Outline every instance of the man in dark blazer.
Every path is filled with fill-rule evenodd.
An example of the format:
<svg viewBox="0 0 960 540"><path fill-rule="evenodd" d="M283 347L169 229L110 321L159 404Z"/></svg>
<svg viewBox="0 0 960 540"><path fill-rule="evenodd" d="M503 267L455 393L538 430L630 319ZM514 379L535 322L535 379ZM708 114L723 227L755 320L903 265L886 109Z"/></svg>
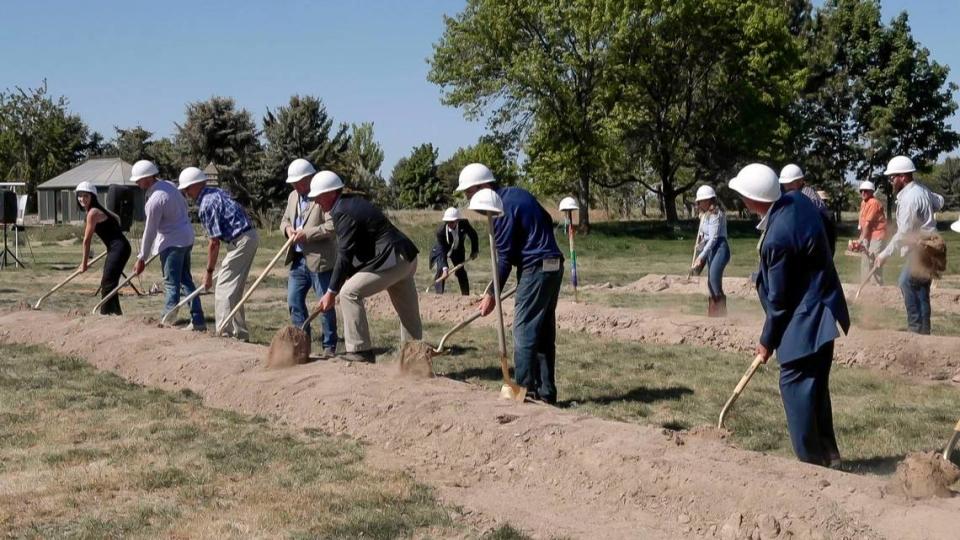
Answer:
<svg viewBox="0 0 960 540"><path fill-rule="evenodd" d="M381 211L362 196L342 194L344 184L334 172L321 171L312 178L309 196L332 217L338 245L336 260L328 288L316 308L326 313L334 308L336 296L340 296L346 354L340 356L349 361L375 362L364 305L364 299L382 291L387 290L401 324L401 340L422 340L422 327L414 278L416 272L418 251L415 245L387 219Z"/></svg>
<svg viewBox="0 0 960 540"><path fill-rule="evenodd" d="M477 257L479 248L478 235L467 219L463 219L458 209L451 207L445 211L442 220L443 222L436 232L436 243L431 252L431 264L436 266L435 280L446 277L450 268L461 264L466 260L465 253L466 238L470 240L471 246L470 257L471 261ZM465 268L461 267L455 271L462 296L470 295L469 279ZM435 292L443 295L445 281L435 283Z"/></svg>
<svg viewBox="0 0 960 540"><path fill-rule="evenodd" d="M830 250L827 233L817 207L799 191L791 191L781 196L776 173L764 164L751 164L744 168L728 185L742 196L747 208L762 217L759 227L762 232L759 248L760 262L756 285L766 318L756 352L766 360L775 350L780 367L780 387L790 435L795 453L801 461L826 466L839 466L840 457L833 426L829 381L835 339L840 336L838 325L848 333L850 324L847 306Z"/></svg>

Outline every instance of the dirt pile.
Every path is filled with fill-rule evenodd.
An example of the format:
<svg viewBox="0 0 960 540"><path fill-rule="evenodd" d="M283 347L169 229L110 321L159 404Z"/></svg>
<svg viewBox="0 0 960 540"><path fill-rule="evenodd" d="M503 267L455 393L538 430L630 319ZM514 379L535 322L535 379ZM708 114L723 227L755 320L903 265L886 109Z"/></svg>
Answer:
<svg viewBox="0 0 960 540"><path fill-rule="evenodd" d="M422 341L408 341L403 344L400 355L399 366L401 374L418 378L430 378L434 376L432 359L434 355L434 350L430 345Z"/></svg>
<svg viewBox="0 0 960 540"><path fill-rule="evenodd" d="M265 367L269 369L278 369L308 363L311 346L309 336L302 329L292 326L287 326L278 330L273 337L267 352Z"/></svg>
<svg viewBox="0 0 960 540"><path fill-rule="evenodd" d="M909 453L902 462L898 464L895 474L890 482L890 491L915 499L925 499L933 497L953 497L956 493L949 488L960 479L960 469L952 463L943 459L941 455L935 452Z"/></svg>
<svg viewBox="0 0 960 540"><path fill-rule="evenodd" d="M201 335L184 340L181 332L147 326L125 319L98 317L67 317L59 313L31 312L0 313L0 341L47 345L61 354L75 355L137 383L174 390L188 388L202 396L206 405L275 418L294 429L313 427L335 434L345 434L365 442L375 464L394 466L433 486L441 498L464 509L480 523L510 522L536 537L631 538L773 537L777 528L779 537L888 538L949 538L960 528L960 499L935 499L906 503L904 498L884 496L884 481L810 466L790 460L734 449L721 442L688 436L682 445L655 428L605 420L549 407L526 405L496 399L496 393L450 379L397 378L394 366L317 362L278 371L257 368L265 348Z"/></svg>

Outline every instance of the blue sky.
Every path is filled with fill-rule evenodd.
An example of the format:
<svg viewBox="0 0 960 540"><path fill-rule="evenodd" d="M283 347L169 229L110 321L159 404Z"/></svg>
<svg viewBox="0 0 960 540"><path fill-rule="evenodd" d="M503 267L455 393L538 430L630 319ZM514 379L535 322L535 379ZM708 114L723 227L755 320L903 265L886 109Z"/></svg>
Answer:
<svg viewBox="0 0 960 540"><path fill-rule="evenodd" d="M386 155L382 173L389 175L394 163L421 142L432 142L444 157L473 142L484 132L484 123L465 121L460 111L441 105L439 89L426 80L431 46L442 35L442 15L456 13L464 3L460 0L388 0L329 1L279 0L274 2L178 1L157 2L13 0L3 2L0 25L0 88L37 86L46 77L52 94L68 96L72 108L94 129L112 138L114 125L128 127L138 124L160 136L170 135L183 117L185 104L215 95L231 96L259 122L266 108L284 104L293 93L319 95L336 121L352 123L372 121ZM952 66L951 81L960 82L960 51L953 28L960 19L960 0L883 0L883 12L887 20L903 9L909 10L914 35L939 62Z"/></svg>

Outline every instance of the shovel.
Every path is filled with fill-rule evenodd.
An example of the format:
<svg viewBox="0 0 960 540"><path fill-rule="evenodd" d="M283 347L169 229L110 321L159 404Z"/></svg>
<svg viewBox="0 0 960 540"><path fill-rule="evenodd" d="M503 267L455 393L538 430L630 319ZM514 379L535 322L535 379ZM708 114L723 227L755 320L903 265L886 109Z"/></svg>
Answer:
<svg viewBox="0 0 960 540"><path fill-rule="evenodd" d="M865 278L860 284L858 288L854 297L854 301L858 300L862 292L871 279L881 267L875 265L870 271Z"/></svg>
<svg viewBox="0 0 960 540"><path fill-rule="evenodd" d="M718 429L723 429L726 416L729 410L740 395L748 383L760 366L764 363L764 358L758 354L736 386L732 395L726 402L721 411L718 422Z"/></svg>
<svg viewBox="0 0 960 540"><path fill-rule="evenodd" d="M494 289L494 295L498 321L497 329L501 371L504 384L501 388L500 395L502 399L510 399L520 402L524 401L526 394L526 388L522 388L510 378L507 357L505 336L498 270L497 257L494 234L493 215L487 213L488 226Z"/></svg>
<svg viewBox="0 0 960 540"><path fill-rule="evenodd" d="M427 293L430 291L431 286L438 284L443 282L455 273L455 272L464 267L467 261L465 261L459 264L458 264L452 268L448 269L448 272L446 276L442 276L434 281L433 284L427 287L424 292Z"/></svg>
<svg viewBox="0 0 960 540"><path fill-rule="evenodd" d="M138 273L132 273L132 275L120 282L118 286L101 299L101 301L95 306L91 312L93 314L97 314L100 308L109 300L118 294L122 287L123 287L130 283L133 279L139 275ZM144 268L150 264L160 254L155 253L146 260L144 264Z"/></svg>
<svg viewBox="0 0 960 540"><path fill-rule="evenodd" d="M480 313L477 312L455 326L445 334L444 334L434 352L434 354L442 354L445 343L449 337L458 332L480 317ZM503 293L501 297L502 300L511 297L516 291L516 286Z"/></svg>
<svg viewBox="0 0 960 540"><path fill-rule="evenodd" d="M572 215L573 210L565 210L566 220L565 226L566 224L571 262L571 282L574 290L575 298L575 303L579 303L578 286L578 280L575 245L574 238L575 232L573 224Z"/></svg>
<svg viewBox="0 0 960 540"><path fill-rule="evenodd" d="M175 306L164 315L161 320L161 325L166 325L168 318L180 308L192 301L196 297L204 292L208 291L208 289L201 287L197 287L194 291L185 297ZM217 275L212 278L215 282L218 277Z"/></svg>
<svg viewBox="0 0 960 540"><path fill-rule="evenodd" d="M85 271L78 269L56 285L48 292L38 299L33 307L34 310L39 310L42 302L48 297L79 275ZM88 269L95 263L104 257L109 252L105 251L88 262Z"/></svg>
<svg viewBox="0 0 960 540"><path fill-rule="evenodd" d="M942 456L944 460L949 461L953 448L955 447L958 441L960 441L960 420L958 420L953 432L945 448Z"/></svg>
<svg viewBox="0 0 960 540"><path fill-rule="evenodd" d="M216 336L221 335L222 331L249 298L262 281L272 269L278 261L280 257L284 255L294 242L295 236L290 236L281 248L254 282L247 290L241 299L228 314L219 324L216 329ZM310 208L307 212L309 215Z"/></svg>

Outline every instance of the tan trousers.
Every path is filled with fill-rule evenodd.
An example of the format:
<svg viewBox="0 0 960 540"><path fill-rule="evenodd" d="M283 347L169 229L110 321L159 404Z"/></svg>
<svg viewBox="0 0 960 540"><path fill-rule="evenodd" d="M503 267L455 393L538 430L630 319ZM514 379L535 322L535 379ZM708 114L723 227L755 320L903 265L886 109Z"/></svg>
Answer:
<svg viewBox="0 0 960 540"><path fill-rule="evenodd" d="M380 272L359 272L348 279L342 287L339 296L344 328L345 347L347 352L364 352L372 349L367 318L363 300L386 289L401 323L401 341L422 339L422 326L419 310L418 295L414 278L417 267L417 261L408 262L401 258L396 266Z"/></svg>
<svg viewBox="0 0 960 540"><path fill-rule="evenodd" d="M871 261L875 259L878 254L882 251L883 243L883 239L877 239L873 240L866 240L864 243L865 252L861 256L861 281L866 278L873 265ZM878 285L882 286L883 282L882 271L878 271L874 276L872 280Z"/></svg>
<svg viewBox="0 0 960 540"><path fill-rule="evenodd" d="M258 235L254 228L238 237L233 244L221 243L221 246L226 246L228 251L222 260L219 274L216 281L215 296L215 315L218 329L222 321L240 300L244 294L246 282L258 247ZM246 323L244 310L242 306L230 323L223 330L224 334L238 339L249 340L249 330Z"/></svg>

